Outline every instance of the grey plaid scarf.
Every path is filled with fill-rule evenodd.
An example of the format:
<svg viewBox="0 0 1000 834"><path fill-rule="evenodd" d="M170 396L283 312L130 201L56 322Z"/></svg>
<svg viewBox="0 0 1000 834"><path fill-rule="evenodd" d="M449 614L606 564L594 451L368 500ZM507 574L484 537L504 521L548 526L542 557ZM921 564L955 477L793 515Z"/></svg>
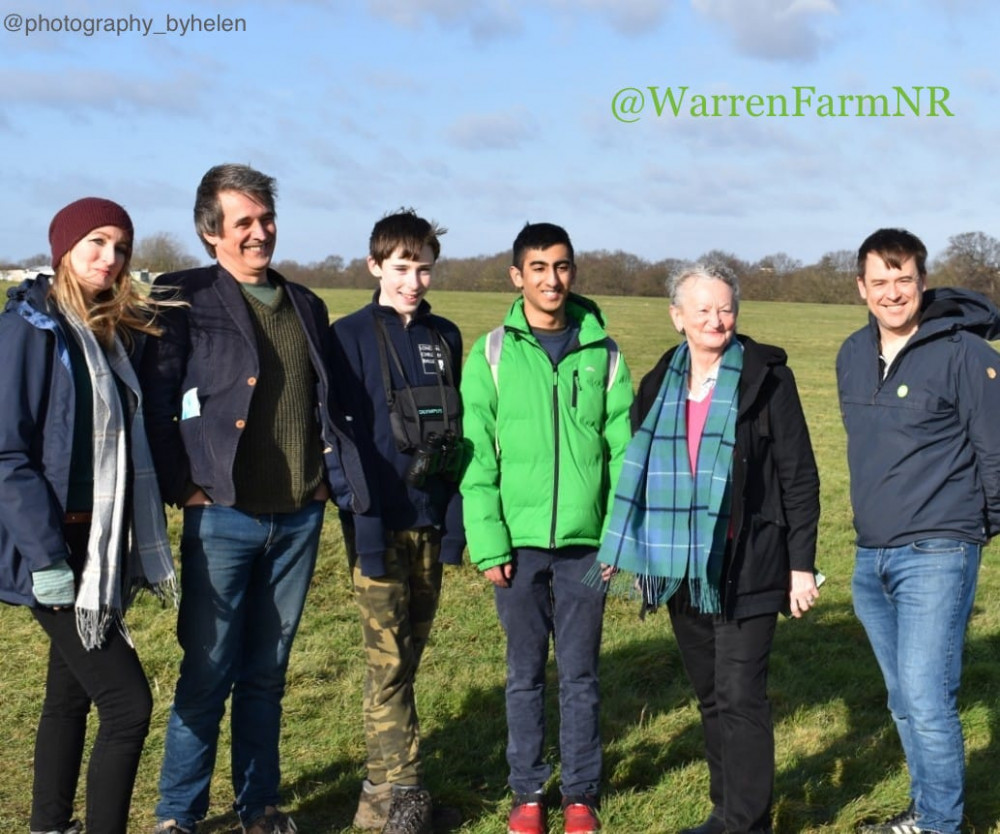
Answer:
<svg viewBox="0 0 1000 834"><path fill-rule="evenodd" d="M721 612L719 587L731 507L731 474L738 404L738 386L743 360L742 346L733 338L723 355L699 447L696 470L692 477L688 451L686 409L690 351L683 341L672 357L663 382L647 416L628 447L612 505L610 521L598 555L598 561L636 576L647 601L654 606L669 599L687 576L692 605L704 613Z"/></svg>
<svg viewBox="0 0 1000 834"><path fill-rule="evenodd" d="M75 604L77 627L83 645L89 650L102 646L110 626L115 625L132 644L122 615L140 588L149 588L158 596L171 596L176 603L176 583L162 504L143 422L140 386L125 350L117 335L111 350L105 353L91 330L72 312L63 314L85 357L93 389L93 458L94 478L93 511L86 558ZM116 377L136 396L136 408L131 417L131 430L126 432L126 415L115 383ZM127 496L128 454L132 463L132 494ZM131 519L125 520L126 510L131 508Z"/></svg>

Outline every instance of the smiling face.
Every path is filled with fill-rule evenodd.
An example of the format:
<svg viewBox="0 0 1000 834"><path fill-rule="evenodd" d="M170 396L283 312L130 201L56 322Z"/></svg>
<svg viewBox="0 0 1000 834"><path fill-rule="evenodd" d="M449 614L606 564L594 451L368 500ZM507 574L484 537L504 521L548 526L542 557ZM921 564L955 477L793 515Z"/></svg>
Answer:
<svg viewBox="0 0 1000 834"><path fill-rule="evenodd" d="M722 280L703 276L693 276L685 281L678 290L677 299L678 303L670 306L670 314L675 326L685 337L692 353L721 355L732 339L735 332L737 315L733 289Z"/></svg>
<svg viewBox="0 0 1000 834"><path fill-rule="evenodd" d="M406 325L411 321L430 285L435 258L432 248L429 244L425 244L419 254L419 259L415 260L404 257L402 246L397 247L391 256L383 260L380 264L372 257L368 256L368 266L371 273L379 279L380 291L378 303L383 306L393 307Z"/></svg>
<svg viewBox="0 0 1000 834"><path fill-rule="evenodd" d="M264 283L276 242L276 224L274 211L245 193L227 190L219 192L218 197L223 213L221 235L204 234L205 240L214 247L218 263L239 281L252 284Z"/></svg>
<svg viewBox="0 0 1000 834"><path fill-rule="evenodd" d="M520 268L511 265L509 273L514 286L521 290L524 300L524 312L529 325L543 329L558 329L565 326L565 308L576 271L569 248L561 243L542 249L533 248L526 250Z"/></svg>
<svg viewBox="0 0 1000 834"><path fill-rule="evenodd" d="M69 267L85 299L91 302L99 293L111 288L119 278L131 248L131 239L127 232L115 226L102 226L91 231L75 244L69 253Z"/></svg>
<svg viewBox="0 0 1000 834"><path fill-rule="evenodd" d="M864 275L857 278L859 292L877 322L883 339L894 340L911 336L917 330L925 282L918 269L916 259L912 256L900 262L899 268L888 266L876 252L869 252L866 258Z"/></svg>

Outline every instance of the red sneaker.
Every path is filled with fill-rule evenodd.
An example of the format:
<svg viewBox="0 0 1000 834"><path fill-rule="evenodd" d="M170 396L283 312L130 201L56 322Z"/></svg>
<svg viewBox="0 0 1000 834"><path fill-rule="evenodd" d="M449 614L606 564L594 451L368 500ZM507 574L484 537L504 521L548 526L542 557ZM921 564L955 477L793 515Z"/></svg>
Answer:
<svg viewBox="0 0 1000 834"><path fill-rule="evenodd" d="M516 797L508 818L508 834L547 834L546 808L539 797L532 796L527 798Z"/></svg>
<svg viewBox="0 0 1000 834"><path fill-rule="evenodd" d="M601 826L597 816L596 810L593 805L583 802L571 802L564 805L564 834L595 834L600 830Z"/></svg>

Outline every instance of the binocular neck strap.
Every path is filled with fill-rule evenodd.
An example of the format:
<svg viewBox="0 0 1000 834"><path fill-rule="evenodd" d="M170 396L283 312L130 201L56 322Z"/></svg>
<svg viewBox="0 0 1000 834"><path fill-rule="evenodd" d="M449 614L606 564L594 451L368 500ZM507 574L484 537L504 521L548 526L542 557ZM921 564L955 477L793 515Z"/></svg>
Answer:
<svg viewBox="0 0 1000 834"><path fill-rule="evenodd" d="M387 405L391 410L394 406L395 398L388 358L391 353L392 360L413 407L413 411L422 427L422 420L410 385L399 355L392 341L381 315L373 310L373 316L376 327L380 364ZM448 412L445 383L454 388L453 378L451 370L451 353L437 329L427 323L426 327L431 336L433 353L433 365L441 399L442 421L448 430L452 428ZM442 363L445 369L442 374Z"/></svg>

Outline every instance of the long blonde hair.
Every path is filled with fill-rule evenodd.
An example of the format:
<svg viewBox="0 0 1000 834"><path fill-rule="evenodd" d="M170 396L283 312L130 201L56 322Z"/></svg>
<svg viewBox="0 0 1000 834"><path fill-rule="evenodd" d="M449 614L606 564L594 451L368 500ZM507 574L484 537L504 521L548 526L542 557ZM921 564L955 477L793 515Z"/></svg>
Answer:
<svg viewBox="0 0 1000 834"><path fill-rule="evenodd" d="M128 348L134 343L133 332L157 336L163 332L155 322L163 307L179 306L184 303L171 299L154 299L136 287L130 272L131 252L127 254L121 269L112 287L99 293L90 302L85 298L70 262L71 249L60 260L51 285L50 294L61 311L74 313L95 335L102 346L109 349L117 334Z"/></svg>

